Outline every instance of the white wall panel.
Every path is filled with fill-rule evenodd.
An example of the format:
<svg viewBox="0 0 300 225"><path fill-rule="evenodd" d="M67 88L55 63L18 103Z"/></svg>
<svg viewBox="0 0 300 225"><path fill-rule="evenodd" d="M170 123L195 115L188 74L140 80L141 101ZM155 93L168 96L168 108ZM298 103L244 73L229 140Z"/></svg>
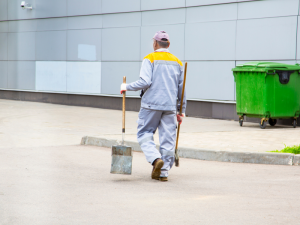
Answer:
<svg viewBox="0 0 300 225"><path fill-rule="evenodd" d="M140 27L128 27L126 28L110 28L102 30L102 60L107 61L140 61Z"/></svg>
<svg viewBox="0 0 300 225"><path fill-rule="evenodd" d="M296 51L296 33L297 19L296 15L291 17L268 18L264 19L244 20L239 20L237 26L237 49L236 53L237 60L286 60L295 59Z"/></svg>
<svg viewBox="0 0 300 225"><path fill-rule="evenodd" d="M235 60L236 21L224 21L220 22L196 23L186 24L185 33L185 59L188 60Z"/></svg>
<svg viewBox="0 0 300 225"><path fill-rule="evenodd" d="M0 60L7 60L8 56L8 33L0 33Z"/></svg>
<svg viewBox="0 0 300 225"><path fill-rule="evenodd" d="M260 18L267 17L276 17L283 16L298 15L299 7L299 0L266 0L262 1L258 1L239 3L238 6L238 19Z"/></svg>
<svg viewBox="0 0 300 225"><path fill-rule="evenodd" d="M41 31L52 30L50 31L57 30L66 30L67 28L67 18L52 18L50 19L41 19L37 20L37 31Z"/></svg>
<svg viewBox="0 0 300 225"><path fill-rule="evenodd" d="M23 33L8 33L8 60L35 60L35 32L25 32Z"/></svg>
<svg viewBox="0 0 300 225"><path fill-rule="evenodd" d="M67 60L72 60L85 61L83 60L92 61L100 61L101 59L101 29L91 29L89 30L69 30L67 33Z"/></svg>
<svg viewBox="0 0 300 225"><path fill-rule="evenodd" d="M185 7L185 0L163 0L165 1L159 0L141 0L141 9L144 10L162 9L175 8L181 7Z"/></svg>
<svg viewBox="0 0 300 225"><path fill-rule="evenodd" d="M137 26L141 26L141 12L135 12L131 13L125 13L113 14L109 14L103 15L103 26L104 28L115 27L120 27Z"/></svg>
<svg viewBox="0 0 300 225"><path fill-rule="evenodd" d="M237 19L237 8L238 10L237 4L223 4L219 5L214 5L195 7L187 8L187 23L204 22L214 21L235 20Z"/></svg>
<svg viewBox="0 0 300 225"><path fill-rule="evenodd" d="M98 28L102 28L102 15L93 15L89 16L84 16L70 17L66 18L68 19L68 29L87 29Z"/></svg>
<svg viewBox="0 0 300 225"><path fill-rule="evenodd" d="M229 1L231 0L186 0L186 5L187 7L192 6L206 5L219 4L228 3L237 2L239 2L235 0Z"/></svg>
<svg viewBox="0 0 300 225"><path fill-rule="evenodd" d="M174 24L186 23L185 22L185 11L187 11L183 8L179 9L160 10L156 11L148 11L142 12L142 24L143 26L152 25Z"/></svg>
<svg viewBox="0 0 300 225"><path fill-rule="evenodd" d="M3 20L7 20L8 18L8 13L7 15L8 9L7 11L8 7L8 0L0 0L0 21Z"/></svg>
<svg viewBox="0 0 300 225"><path fill-rule="evenodd" d="M39 61L46 61L61 60L66 61L66 48L67 50L66 43L67 37L66 31L47 31L43 32L36 32L36 60Z"/></svg>
<svg viewBox="0 0 300 225"><path fill-rule="evenodd" d="M0 61L0 88L7 88L8 78L8 70L7 66L8 62L6 61Z"/></svg>
<svg viewBox="0 0 300 225"><path fill-rule="evenodd" d="M8 32L8 22L0 22L0 30L1 34L3 32Z"/></svg>
<svg viewBox="0 0 300 225"><path fill-rule="evenodd" d="M141 34L141 59L143 58L150 53L153 52L153 41L152 39L156 32L162 30L166 31L169 35L170 39L170 49L169 47L170 52L180 59L180 60L184 60L184 24L180 24L176 25L170 25L152 26L148 26L142 27Z"/></svg>
<svg viewBox="0 0 300 225"><path fill-rule="evenodd" d="M123 12L140 11L140 0L125 0L127 1L121 0L102 0L102 13L110 13Z"/></svg>
<svg viewBox="0 0 300 225"><path fill-rule="evenodd" d="M235 67L235 61L201 61L203 62L198 61L194 62L188 62L188 75L186 87L187 91L187 99L195 99L228 100L234 100L234 78L231 69Z"/></svg>
<svg viewBox="0 0 300 225"><path fill-rule="evenodd" d="M101 93L104 94L114 94L116 95L120 94L120 86L123 81L123 76L126 76L126 82L129 83L133 82L139 79L139 75L141 63L139 62L102 62L102 78L101 82L102 86ZM140 92L135 92L131 91L126 93L128 94L126 95L139 96Z"/></svg>
<svg viewBox="0 0 300 225"><path fill-rule="evenodd" d="M36 64L36 90L43 91L51 91L66 92L66 73L67 69L66 66L66 62L44 61L37 61Z"/></svg>
<svg viewBox="0 0 300 225"><path fill-rule="evenodd" d="M82 93L89 93L100 94L101 92L101 62L67 62L67 92Z"/></svg>
<svg viewBox="0 0 300 225"><path fill-rule="evenodd" d="M101 0L83 0L85 1L79 0L67 0L67 14L68 16L79 15L98 14L102 13L101 12Z"/></svg>
<svg viewBox="0 0 300 225"><path fill-rule="evenodd" d="M8 26L9 32L33 32L37 30L37 21L39 20L18 20L14 21L8 21Z"/></svg>
<svg viewBox="0 0 300 225"><path fill-rule="evenodd" d="M31 90L35 90L35 62L33 61L8 61L8 88L10 89Z"/></svg>

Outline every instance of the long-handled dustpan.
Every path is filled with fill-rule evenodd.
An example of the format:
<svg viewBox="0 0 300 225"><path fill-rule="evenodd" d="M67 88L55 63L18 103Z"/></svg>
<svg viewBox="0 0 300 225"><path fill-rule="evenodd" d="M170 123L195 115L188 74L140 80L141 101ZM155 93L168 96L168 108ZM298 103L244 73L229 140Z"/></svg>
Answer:
<svg viewBox="0 0 300 225"><path fill-rule="evenodd" d="M180 123L178 123L177 134L176 142L175 153L175 166L178 167L179 167L179 158L178 149L178 145L180 130ZM185 89L186 80L187 66L187 61L185 64L185 68L184 77L182 93L181 97L180 112L180 116L182 113L182 108L184 95Z"/></svg>
<svg viewBox="0 0 300 225"><path fill-rule="evenodd" d="M122 144L120 145L112 146L112 158L111 169L111 173L116 174L129 174L129 176L132 172L132 148L124 145L125 127L125 108L126 92L124 92L123 95L122 117ZM126 78L124 75L123 79L123 83L126 83Z"/></svg>

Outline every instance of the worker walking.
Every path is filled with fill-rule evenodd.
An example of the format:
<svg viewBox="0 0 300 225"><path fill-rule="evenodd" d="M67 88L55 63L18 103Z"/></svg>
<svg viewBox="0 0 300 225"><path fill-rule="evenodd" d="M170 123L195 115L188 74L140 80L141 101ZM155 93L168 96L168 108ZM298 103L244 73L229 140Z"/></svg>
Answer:
<svg viewBox="0 0 300 225"><path fill-rule="evenodd" d="M169 36L165 31L158 31L153 38L153 46L154 52L146 56L143 61L140 73L140 79L133 83L121 85L121 94L126 91L137 91L141 90L141 107L138 118L138 128L137 139L145 155L147 160L153 167L151 177L157 180L164 181L168 181L168 171L172 168L175 158L176 124L176 120L181 123L182 119L185 115L186 103L186 99L185 94L181 116L177 113L180 106L181 95L183 86L183 66L181 61L176 57L170 53L168 49L170 45ZM160 151L157 150L154 141L153 136L157 129L159 130Z"/></svg>

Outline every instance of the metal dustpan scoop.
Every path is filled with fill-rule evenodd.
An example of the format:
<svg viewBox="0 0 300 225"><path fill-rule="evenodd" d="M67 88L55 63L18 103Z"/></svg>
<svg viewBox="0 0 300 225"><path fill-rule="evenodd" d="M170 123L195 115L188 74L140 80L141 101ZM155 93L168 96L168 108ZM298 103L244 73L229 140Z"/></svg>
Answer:
<svg viewBox="0 0 300 225"><path fill-rule="evenodd" d="M125 127L125 100L126 94L124 91L123 96L122 119L122 145L120 145L112 146L112 158L111 169L111 173L116 174L127 174L131 175L132 171L132 148L124 145ZM126 77L123 77L123 83L126 83Z"/></svg>

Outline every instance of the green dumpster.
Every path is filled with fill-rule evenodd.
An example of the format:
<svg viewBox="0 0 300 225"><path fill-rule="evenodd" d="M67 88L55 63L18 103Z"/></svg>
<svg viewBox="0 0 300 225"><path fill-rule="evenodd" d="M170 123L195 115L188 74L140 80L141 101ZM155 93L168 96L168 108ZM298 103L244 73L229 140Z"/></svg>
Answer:
<svg viewBox="0 0 300 225"><path fill-rule="evenodd" d="M238 65L232 70L234 75L236 86L236 108L239 119L240 126L243 126L244 116L261 118L260 123L260 127L264 130L268 121L271 126L275 125L278 119L293 119L293 126L297 127L297 119L300 113L300 67L298 64L294 65L290 65L286 64L269 62L250 62L244 64Z"/></svg>

